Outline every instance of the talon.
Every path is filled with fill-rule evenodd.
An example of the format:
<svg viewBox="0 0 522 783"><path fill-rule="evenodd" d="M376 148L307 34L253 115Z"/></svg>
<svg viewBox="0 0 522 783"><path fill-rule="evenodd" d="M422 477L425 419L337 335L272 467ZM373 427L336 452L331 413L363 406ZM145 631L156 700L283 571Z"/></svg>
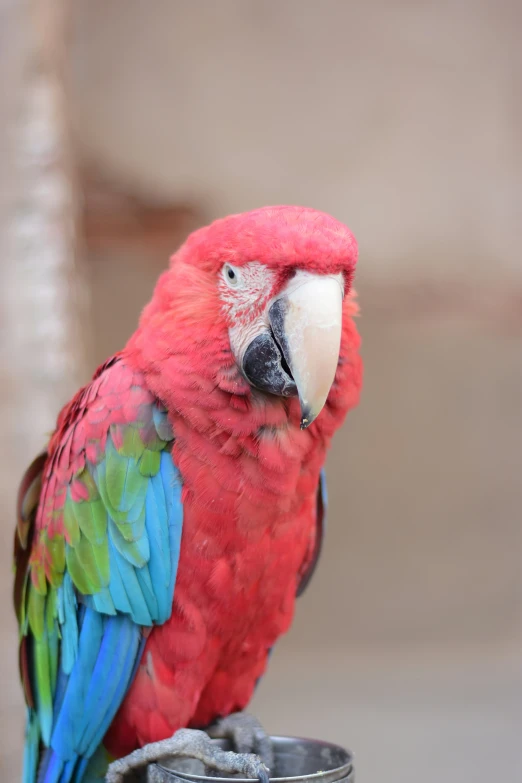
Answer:
<svg viewBox="0 0 522 783"><path fill-rule="evenodd" d="M265 770L270 770L274 763L272 744L270 739L257 719L253 716L244 712L238 712L221 719L207 729L208 735L214 738L229 739L237 753L253 753L261 758ZM259 777L258 771L251 777Z"/></svg>
<svg viewBox="0 0 522 783"><path fill-rule="evenodd" d="M261 765L258 772L258 780L262 783L269 783L270 778L269 777L269 770L263 765Z"/></svg>
<svg viewBox="0 0 522 783"><path fill-rule="evenodd" d="M208 767L226 774L240 774L246 777L257 779L262 783L269 783L268 769L257 755L246 753L238 753L223 750L214 744L208 735L202 731L190 729L180 729L171 738L147 745L125 757L114 761L109 767L106 779L109 783L119 783L124 780L126 774L167 758L180 757L186 757L199 760Z"/></svg>

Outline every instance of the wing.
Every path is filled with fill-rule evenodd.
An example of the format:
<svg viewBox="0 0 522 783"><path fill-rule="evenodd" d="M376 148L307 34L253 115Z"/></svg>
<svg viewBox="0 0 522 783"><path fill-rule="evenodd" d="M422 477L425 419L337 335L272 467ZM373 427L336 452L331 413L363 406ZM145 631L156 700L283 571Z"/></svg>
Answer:
<svg viewBox="0 0 522 783"><path fill-rule="evenodd" d="M82 772L101 742L134 676L144 644L143 626L163 623L171 614L182 527L181 480L170 455L172 434L166 412L144 385L143 377L129 368L119 356L102 366L89 386L85 387L62 412L47 454L40 456L27 471L19 491L17 533L15 539L15 604L20 630L20 669L28 710L24 783L63 783L81 779Z"/></svg>
<svg viewBox="0 0 522 783"><path fill-rule="evenodd" d="M296 595L298 597L302 595L311 580L316 568L321 553L323 540L326 528L327 494L326 477L324 469L322 469L320 475L317 493L317 507L316 524L307 554L299 576L299 582Z"/></svg>
<svg viewBox="0 0 522 783"><path fill-rule="evenodd" d="M298 586L296 592L296 597L300 597L308 586L315 571L321 554L323 540L326 528L327 494L326 476L323 468L320 474L317 492L317 507L316 524L313 530L306 556L298 576ZM273 647L268 650L269 659L274 648ZM256 688L262 678L262 675L256 682Z"/></svg>

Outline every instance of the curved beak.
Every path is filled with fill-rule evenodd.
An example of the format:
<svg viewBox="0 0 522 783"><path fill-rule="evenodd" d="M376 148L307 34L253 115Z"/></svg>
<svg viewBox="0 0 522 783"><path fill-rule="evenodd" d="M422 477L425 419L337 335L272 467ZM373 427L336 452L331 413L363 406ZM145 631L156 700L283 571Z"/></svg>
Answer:
<svg viewBox="0 0 522 783"><path fill-rule="evenodd" d="M284 396L299 396L301 408L301 428L307 428L322 410L334 379L338 363L341 338L343 286L342 275L322 275L298 271L283 290L271 303L268 310L269 331L264 330L250 344L245 352L242 364L245 375L252 384L267 391Z"/></svg>

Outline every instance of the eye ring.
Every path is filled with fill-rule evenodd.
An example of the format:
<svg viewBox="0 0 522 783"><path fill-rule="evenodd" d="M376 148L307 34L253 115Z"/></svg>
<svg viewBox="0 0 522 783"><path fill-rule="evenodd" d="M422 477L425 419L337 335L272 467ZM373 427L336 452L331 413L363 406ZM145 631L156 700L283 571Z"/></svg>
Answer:
<svg viewBox="0 0 522 783"><path fill-rule="evenodd" d="M223 268L223 276L227 284L231 287L236 287L239 282L239 275L236 269L229 264L225 264Z"/></svg>

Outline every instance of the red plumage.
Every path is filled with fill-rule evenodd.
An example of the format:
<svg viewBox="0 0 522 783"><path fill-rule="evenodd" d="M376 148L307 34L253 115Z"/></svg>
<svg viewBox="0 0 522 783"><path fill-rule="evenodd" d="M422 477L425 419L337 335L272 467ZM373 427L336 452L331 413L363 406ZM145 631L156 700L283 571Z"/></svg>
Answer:
<svg viewBox="0 0 522 783"><path fill-rule="evenodd" d="M327 215L303 208L277 207L229 217L193 234L172 260L169 270L163 274L135 332L121 354L126 370L101 373L64 409L51 442L37 527L58 525L62 481L80 470L87 449L103 448L108 400L123 424L132 417L142 401L155 395L167 409L174 434L172 457L183 479L183 530L172 617L164 624L151 630L137 674L104 744L117 757L140 745L166 737L182 726L205 726L215 718L245 707L265 666L269 649L291 623L299 578L316 552L317 485L330 440L359 396L362 373L358 336L352 317L357 309L350 291L357 251L355 240L347 228ZM340 357L336 375L324 409L309 429L301 430L299 400L273 397L253 389L239 372L230 348L229 325L216 284L216 274L225 261L240 266L255 259L276 271L272 290L266 291L267 302L297 266L312 272L343 273L346 287Z"/></svg>
<svg viewBox="0 0 522 783"><path fill-rule="evenodd" d="M349 286L356 260L356 243L349 231L332 218L309 209L278 207L226 218L196 232L173 258L169 269L159 281L152 303L144 310L139 329L125 349L126 358L143 371L151 389L167 406L175 435L173 457L183 477L184 527L172 618L150 634L139 671L106 741L110 750L120 755L141 744L166 737L181 726L205 726L217 717L246 707L259 676L264 672L268 651L292 621L298 576L315 544L316 497L319 475L332 435L358 400L362 376L358 335L352 318L357 308L351 296L345 298L340 363L326 406L310 429L301 431L299 401L268 397L252 389L239 374L230 350L226 321L221 316L214 275L225 261L240 265L256 259L281 271L280 286L288 269L298 266L316 272L343 272Z"/></svg>

